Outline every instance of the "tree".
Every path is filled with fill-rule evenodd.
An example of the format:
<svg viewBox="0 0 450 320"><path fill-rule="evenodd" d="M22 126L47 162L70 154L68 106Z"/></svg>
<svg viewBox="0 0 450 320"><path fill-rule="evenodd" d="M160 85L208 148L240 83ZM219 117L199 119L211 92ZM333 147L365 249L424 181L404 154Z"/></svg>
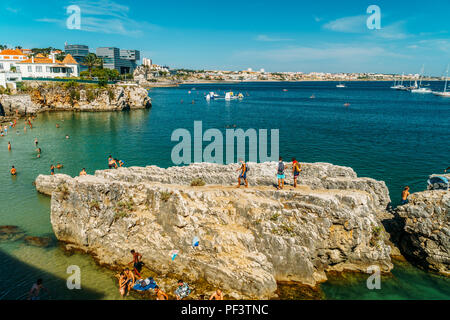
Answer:
<svg viewBox="0 0 450 320"><path fill-rule="evenodd" d="M94 67L102 65L102 59L97 57L96 54L92 53L90 53L84 58L84 62L83 65L87 66L89 71L89 75L91 78L92 74L92 70Z"/></svg>

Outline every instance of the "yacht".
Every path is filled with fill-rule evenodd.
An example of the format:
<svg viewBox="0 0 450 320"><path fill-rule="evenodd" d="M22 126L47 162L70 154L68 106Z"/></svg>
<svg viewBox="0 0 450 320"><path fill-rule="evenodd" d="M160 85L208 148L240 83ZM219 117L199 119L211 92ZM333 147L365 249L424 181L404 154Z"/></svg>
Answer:
<svg viewBox="0 0 450 320"><path fill-rule="evenodd" d="M411 92L414 93L418 93L425 94L432 93L432 90L429 88L422 87L422 81L424 69L424 66L422 66L420 78L420 81L418 87L416 89L412 89Z"/></svg>
<svg viewBox="0 0 450 320"><path fill-rule="evenodd" d="M448 74L449 66L447 66L446 76L445 78L444 91L437 91L433 92L434 95L444 97L450 97L450 91L447 91L448 78Z"/></svg>

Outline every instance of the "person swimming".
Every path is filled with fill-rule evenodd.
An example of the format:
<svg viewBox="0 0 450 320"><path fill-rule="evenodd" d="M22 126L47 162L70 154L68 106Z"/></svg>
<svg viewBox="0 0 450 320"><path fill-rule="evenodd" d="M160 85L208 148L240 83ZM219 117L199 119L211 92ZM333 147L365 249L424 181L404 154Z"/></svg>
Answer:
<svg viewBox="0 0 450 320"><path fill-rule="evenodd" d="M55 168L53 164L50 166L50 170L52 176L53 175L55 174Z"/></svg>
<svg viewBox="0 0 450 320"><path fill-rule="evenodd" d="M17 171L13 165L10 171L10 172L12 176L16 176L17 172Z"/></svg>
<svg viewBox="0 0 450 320"><path fill-rule="evenodd" d="M38 145L38 140L36 137L34 141L36 148Z"/></svg>
<svg viewBox="0 0 450 320"><path fill-rule="evenodd" d="M63 167L63 165L58 162L56 168L58 169L62 169Z"/></svg>

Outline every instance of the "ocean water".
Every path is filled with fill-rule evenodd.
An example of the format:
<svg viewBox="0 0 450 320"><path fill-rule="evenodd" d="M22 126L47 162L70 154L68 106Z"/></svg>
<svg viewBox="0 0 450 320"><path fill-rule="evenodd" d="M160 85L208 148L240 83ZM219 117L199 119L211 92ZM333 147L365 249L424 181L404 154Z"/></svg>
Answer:
<svg viewBox="0 0 450 320"><path fill-rule="evenodd" d="M202 121L203 131L214 127L225 133L226 128L257 129L279 129L280 154L287 160L294 156L302 162L328 162L353 168L359 176L365 176L386 181L394 205L398 203L400 193L404 185L410 185L413 192L425 189L428 174L441 172L449 166L450 111L450 99L390 90L391 83L379 82L350 82L347 88L337 89L334 82L304 82L300 83L252 83L185 85L175 88L154 88L149 93L153 100L153 109L111 113L41 113L33 124L33 129L23 130L24 122L20 121L14 130L9 130L8 136L0 138L0 225L17 225L27 235L52 238L51 246L44 248L32 246L20 239L16 241L0 240L0 299L23 299L34 281L41 276L49 289L51 299L120 299L113 272L99 266L88 256L80 253L68 254L61 249L53 235L49 217L50 199L37 193L32 183L38 174L49 174L51 164L62 163L65 167L57 172L76 175L85 167L88 173L107 168L107 158L110 154L124 161L127 166L143 166L152 164L164 167L172 166L171 151L177 142L170 141L174 129L183 128L193 132L194 121ZM430 274L404 263L397 264L391 276L383 278L381 290L368 290L365 284L365 275L333 278L321 286L326 299L450 299L449 279ZM215 91L222 95L230 89L245 94L244 100L227 102L223 100L207 102L203 97L206 92ZM81 268L82 290L70 290L66 289L67 267L75 264ZM43 155L37 159L34 144L36 137ZM442 90L444 83L434 82L429 84L433 90ZM18 177L10 177L9 170L13 164L18 170ZM7 151L7 141L12 142L12 152Z"/></svg>

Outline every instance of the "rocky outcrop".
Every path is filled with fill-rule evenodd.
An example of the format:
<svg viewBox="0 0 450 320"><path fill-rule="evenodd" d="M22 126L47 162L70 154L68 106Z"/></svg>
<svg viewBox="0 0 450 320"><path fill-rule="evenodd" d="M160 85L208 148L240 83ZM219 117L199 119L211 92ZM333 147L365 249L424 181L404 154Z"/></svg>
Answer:
<svg viewBox="0 0 450 320"><path fill-rule="evenodd" d="M35 83L28 88L28 94L14 95L0 95L0 118L5 117L5 122L7 117L26 116L24 115L34 114L45 111L118 111L130 109L138 109L151 108L151 100L146 89L135 86L121 87L123 86L109 86L106 88L97 88L94 86L78 85L74 87L66 87L63 85L45 85Z"/></svg>
<svg viewBox="0 0 450 320"><path fill-rule="evenodd" d="M236 165L219 165L201 164L165 169L154 167L97 171L95 175L72 178L57 175L49 177L39 176L36 181L36 187L48 195L52 189L51 222L57 239L93 254L101 263L113 266L126 264L130 259L129 250L133 248L143 254L147 267L158 274L184 278L191 282L201 280L222 288L238 297L263 298L272 296L277 287L277 281L293 281L312 286L327 279L326 272L350 270L366 272L368 266L377 265L387 272L392 268L387 238L378 215L390 198L384 183L365 178L358 178L352 169L325 164L306 164L299 187L278 191L274 188L274 164L260 164L250 164L250 176L258 186L238 189L229 185L236 182ZM191 180L200 177L208 183L203 187L190 187ZM195 236L200 240L198 248L191 244ZM178 249L178 256L172 261L171 252Z"/></svg>
<svg viewBox="0 0 450 320"><path fill-rule="evenodd" d="M409 203L397 208L397 213L404 221L404 232L400 244L403 253L419 265L445 275L450 276L450 191L432 190L415 193L409 197Z"/></svg>

